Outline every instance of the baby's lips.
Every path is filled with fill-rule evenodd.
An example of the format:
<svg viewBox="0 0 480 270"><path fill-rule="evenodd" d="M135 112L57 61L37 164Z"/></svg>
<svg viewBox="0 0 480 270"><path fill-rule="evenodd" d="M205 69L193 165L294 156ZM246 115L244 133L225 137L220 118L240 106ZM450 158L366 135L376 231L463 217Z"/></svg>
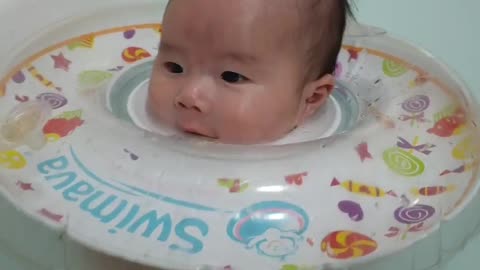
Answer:
<svg viewBox="0 0 480 270"><path fill-rule="evenodd" d="M184 130L184 132L194 135L208 138L212 139L216 139L216 137L211 136L201 132L194 130Z"/></svg>
<svg viewBox="0 0 480 270"><path fill-rule="evenodd" d="M209 134L212 134L209 132L203 131L205 130L193 126L180 124L176 127L180 130L186 133L204 137L214 139L218 139L214 136Z"/></svg>

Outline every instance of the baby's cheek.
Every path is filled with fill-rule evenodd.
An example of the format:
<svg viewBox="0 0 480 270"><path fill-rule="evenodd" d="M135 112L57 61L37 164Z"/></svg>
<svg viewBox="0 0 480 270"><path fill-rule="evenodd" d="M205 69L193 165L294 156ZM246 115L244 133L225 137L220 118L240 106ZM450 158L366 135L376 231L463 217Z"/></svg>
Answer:
<svg viewBox="0 0 480 270"><path fill-rule="evenodd" d="M154 78L152 78L149 88L147 103L146 105L148 110L152 115L161 120L171 122L171 118L173 117L174 103L174 93L168 83L162 81Z"/></svg>
<svg viewBox="0 0 480 270"><path fill-rule="evenodd" d="M261 104L253 103L238 109L230 119L224 119L237 129L244 133L248 133L252 136L256 136L265 135L271 133L278 133L284 130L290 121L289 112L280 106L270 103L263 103Z"/></svg>

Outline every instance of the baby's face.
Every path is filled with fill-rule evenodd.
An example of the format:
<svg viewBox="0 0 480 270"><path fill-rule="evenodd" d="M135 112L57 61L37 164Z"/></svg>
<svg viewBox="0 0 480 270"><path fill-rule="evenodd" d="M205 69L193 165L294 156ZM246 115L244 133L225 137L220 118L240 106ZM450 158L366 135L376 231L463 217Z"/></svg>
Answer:
<svg viewBox="0 0 480 270"><path fill-rule="evenodd" d="M281 138L304 120L314 109L305 101L313 97L311 91L305 91L304 79L305 59L291 33L295 30L296 18L288 8L282 9L258 0L198 0L180 1L171 1L164 18L162 39L150 82L148 107L153 116L162 122L184 131L216 139L224 143L243 144L261 143ZM326 96L317 97L316 101L322 103Z"/></svg>

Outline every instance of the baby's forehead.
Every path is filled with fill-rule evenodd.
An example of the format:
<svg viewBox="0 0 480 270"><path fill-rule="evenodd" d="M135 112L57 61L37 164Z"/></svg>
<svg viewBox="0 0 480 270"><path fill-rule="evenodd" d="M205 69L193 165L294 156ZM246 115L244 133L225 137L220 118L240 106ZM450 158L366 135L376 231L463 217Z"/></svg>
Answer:
<svg viewBox="0 0 480 270"><path fill-rule="evenodd" d="M218 40L223 38L232 40L234 42L240 39L249 38L253 42L259 40L266 42L266 38L274 42L285 42L289 39L293 39L293 33L298 32L298 28L301 22L301 15L299 2L308 0L277 0L273 1L261 0L210 0L206 1L202 0L174 0L170 5L165 18L165 35L169 35L174 31L182 31L184 35L190 38L196 35L200 35L204 39Z"/></svg>

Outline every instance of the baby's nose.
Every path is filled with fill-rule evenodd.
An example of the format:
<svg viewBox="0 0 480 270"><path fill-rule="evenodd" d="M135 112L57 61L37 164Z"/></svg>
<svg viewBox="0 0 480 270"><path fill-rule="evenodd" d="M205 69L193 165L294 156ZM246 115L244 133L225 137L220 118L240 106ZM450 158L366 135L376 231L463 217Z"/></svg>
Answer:
<svg viewBox="0 0 480 270"><path fill-rule="evenodd" d="M210 99L208 91L202 88L198 87L189 87L184 89L179 93L175 99L175 105L177 109L184 110L192 111L202 113L208 112L210 105Z"/></svg>
<svg viewBox="0 0 480 270"><path fill-rule="evenodd" d="M190 110L194 110L198 112L202 112L203 110L199 107L201 106L196 105L195 102L191 102L188 100L183 100L177 99L176 102L176 106L181 109Z"/></svg>

